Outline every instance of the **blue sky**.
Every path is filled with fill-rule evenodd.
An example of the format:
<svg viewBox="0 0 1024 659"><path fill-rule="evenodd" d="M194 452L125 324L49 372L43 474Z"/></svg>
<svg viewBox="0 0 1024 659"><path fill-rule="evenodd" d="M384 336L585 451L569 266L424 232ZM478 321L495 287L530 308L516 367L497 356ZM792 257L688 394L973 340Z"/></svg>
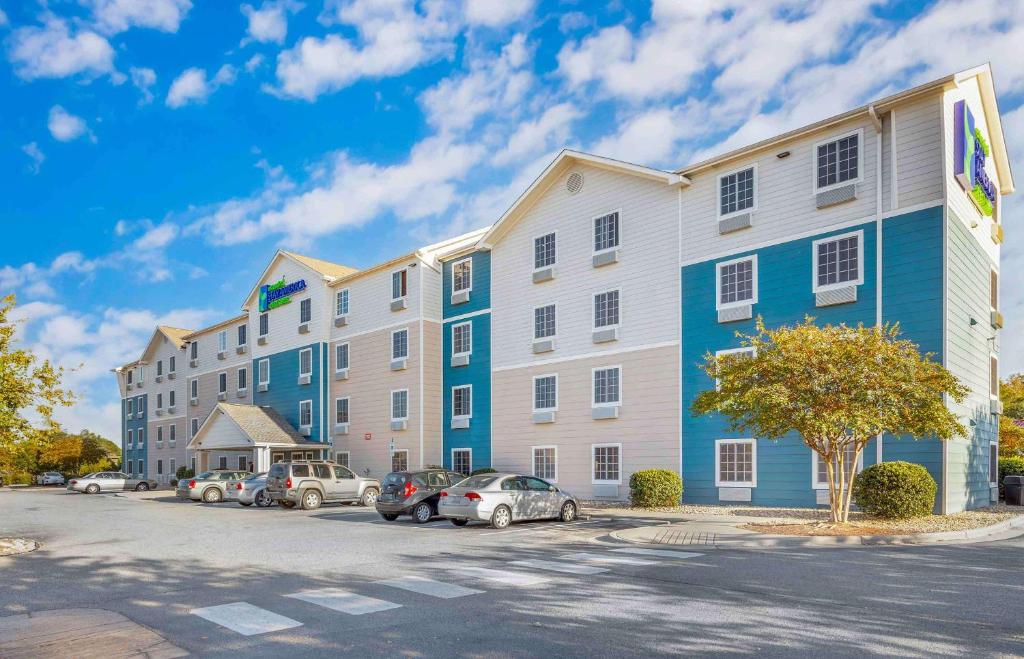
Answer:
<svg viewBox="0 0 1024 659"><path fill-rule="evenodd" d="M421 243L492 223L564 145L668 169L817 120L893 91L991 60L1005 126L1018 177L1024 175L1024 71L1019 63L1024 34L1024 1L844 2L614 2L490 0L415 3L398 0L253 0L249 2L170 0L0 1L0 174L4 183L0 218L6 238L0 248L0 293L18 293L23 341L64 366L83 365L68 377L83 403L61 414L67 426L117 434L117 390L109 369L138 355L157 322L196 328L237 312L243 297L278 246L358 267L368 266ZM1010 275L1024 265L1024 241L1016 227L1020 202L1007 202L1003 297L1010 325L1003 333L1004 371L1024 371L1024 293Z"/></svg>

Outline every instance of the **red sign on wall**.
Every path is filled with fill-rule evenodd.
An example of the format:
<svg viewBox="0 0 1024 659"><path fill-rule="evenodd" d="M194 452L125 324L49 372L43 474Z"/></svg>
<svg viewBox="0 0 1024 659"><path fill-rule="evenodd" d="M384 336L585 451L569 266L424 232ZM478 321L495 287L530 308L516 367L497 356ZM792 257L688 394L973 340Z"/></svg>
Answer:
<svg viewBox="0 0 1024 659"><path fill-rule="evenodd" d="M368 441L372 439L372 433L365 433L364 436L364 440Z"/></svg>

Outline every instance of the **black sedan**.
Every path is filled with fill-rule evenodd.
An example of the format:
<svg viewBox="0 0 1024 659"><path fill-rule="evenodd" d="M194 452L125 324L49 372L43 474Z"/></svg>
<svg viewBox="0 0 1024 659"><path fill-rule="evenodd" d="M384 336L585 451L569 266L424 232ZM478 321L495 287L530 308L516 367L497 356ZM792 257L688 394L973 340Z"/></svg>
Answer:
<svg viewBox="0 0 1024 659"><path fill-rule="evenodd" d="M425 523L438 514L437 509L440 492L445 488L453 486L466 478L464 475L443 469L427 469L422 471L406 472L395 472L388 474L382 482L382 489L375 505L378 512L385 520L394 521L401 515L411 515L417 523Z"/></svg>

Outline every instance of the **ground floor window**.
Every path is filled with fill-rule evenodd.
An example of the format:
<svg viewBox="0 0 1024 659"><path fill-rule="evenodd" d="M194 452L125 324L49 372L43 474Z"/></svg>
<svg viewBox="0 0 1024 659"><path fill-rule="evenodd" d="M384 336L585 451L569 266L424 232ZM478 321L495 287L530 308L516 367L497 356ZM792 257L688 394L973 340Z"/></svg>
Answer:
<svg viewBox="0 0 1024 659"><path fill-rule="evenodd" d="M472 453L471 449L453 449L452 454L452 470L460 474L469 475L472 470Z"/></svg>
<svg viewBox="0 0 1024 659"><path fill-rule="evenodd" d="M340 465L347 467L350 467L350 461L349 452L345 451L346 452L337 452L335 456L335 462Z"/></svg>
<svg viewBox="0 0 1024 659"><path fill-rule="evenodd" d="M813 458L813 489L828 489L828 479L826 463L816 451L812 451ZM852 444L845 447L844 464L848 470L849 463L853 458L856 449ZM863 467L863 454L858 459L856 473L859 473ZM835 459L833 459L833 467L838 470L838 465Z"/></svg>
<svg viewBox="0 0 1024 659"><path fill-rule="evenodd" d="M138 475L142 476L145 473L144 462L143 460L138 460L137 463L137 471Z"/></svg>
<svg viewBox="0 0 1024 659"><path fill-rule="evenodd" d="M219 469L223 470L227 469L227 457L225 456L220 456L219 459Z"/></svg>
<svg viewBox="0 0 1024 659"><path fill-rule="evenodd" d="M599 444L592 446L593 483L612 483L617 484L621 482L620 462L621 444Z"/></svg>
<svg viewBox="0 0 1024 659"><path fill-rule="evenodd" d="M394 472L408 471L408 449L400 449L394 451L392 454L392 460L391 471Z"/></svg>
<svg viewBox="0 0 1024 659"><path fill-rule="evenodd" d="M163 475L163 463L162 459L158 459L156 465L156 471L157 475Z"/></svg>
<svg viewBox="0 0 1024 659"><path fill-rule="evenodd" d="M756 442L751 439L724 439L716 441L716 486L723 487L733 486L746 487L756 487Z"/></svg>
<svg viewBox="0 0 1024 659"><path fill-rule="evenodd" d="M173 476L177 474L176 467L176 459L170 459L169 462L169 474Z"/></svg>
<svg viewBox="0 0 1024 659"><path fill-rule="evenodd" d="M271 459L271 463L278 463L284 461L284 453L273 453Z"/></svg>
<svg viewBox="0 0 1024 659"><path fill-rule="evenodd" d="M247 470L247 460L245 456L238 456L238 469L243 471Z"/></svg>
<svg viewBox="0 0 1024 659"><path fill-rule="evenodd" d="M532 448L533 475L540 478L553 482L557 482L557 449L553 446L538 446Z"/></svg>

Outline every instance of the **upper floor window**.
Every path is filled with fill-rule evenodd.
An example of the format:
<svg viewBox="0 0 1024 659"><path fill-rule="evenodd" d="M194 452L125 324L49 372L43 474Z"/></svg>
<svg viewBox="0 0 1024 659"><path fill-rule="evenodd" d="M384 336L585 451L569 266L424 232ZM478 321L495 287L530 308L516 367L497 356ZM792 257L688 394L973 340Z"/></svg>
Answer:
<svg viewBox="0 0 1024 659"><path fill-rule="evenodd" d="M190 396L193 400L198 398L198 386L199 382L198 379L192 379L190 382Z"/></svg>
<svg viewBox="0 0 1024 659"><path fill-rule="evenodd" d="M140 364L137 368L137 381L139 386L143 385L144 377L144 366Z"/></svg>
<svg viewBox="0 0 1024 659"><path fill-rule="evenodd" d="M556 304L551 304L540 307L534 308L534 338L539 339L551 337L556 335Z"/></svg>
<svg viewBox="0 0 1024 659"><path fill-rule="evenodd" d="M158 448L159 448L163 441L163 426L157 426L157 436L156 440Z"/></svg>
<svg viewBox="0 0 1024 659"><path fill-rule="evenodd" d="M172 423L169 427L169 435L168 439L172 448L176 440L176 425ZM172 462L172 474L173 472L173 459Z"/></svg>
<svg viewBox="0 0 1024 659"><path fill-rule="evenodd" d="M349 398L336 398L336 417L335 424L344 424L349 423Z"/></svg>
<svg viewBox="0 0 1024 659"><path fill-rule="evenodd" d="M242 325L237 326L237 346L245 346L247 343L247 325Z"/></svg>
<svg viewBox="0 0 1024 659"><path fill-rule="evenodd" d="M597 252L604 250L611 249L619 245L619 212L613 212L594 219L594 251Z"/></svg>
<svg viewBox="0 0 1024 659"><path fill-rule="evenodd" d="M312 422L312 401L309 400L299 402L299 426L311 426Z"/></svg>
<svg viewBox="0 0 1024 659"><path fill-rule="evenodd" d="M399 359L408 357L408 329L403 329L392 332L392 359Z"/></svg>
<svg viewBox="0 0 1024 659"><path fill-rule="evenodd" d="M168 397L169 407L174 408L176 405L176 393L173 389L168 392Z"/></svg>
<svg viewBox="0 0 1024 659"><path fill-rule="evenodd" d="M163 364L162 360L158 360L157 363L157 375L162 377L163 373Z"/></svg>
<svg viewBox="0 0 1024 659"><path fill-rule="evenodd" d="M816 188L820 189L850 181L859 180L859 143L860 135L859 131L827 142L816 145Z"/></svg>
<svg viewBox="0 0 1024 659"><path fill-rule="evenodd" d="M862 232L857 232L814 241L815 292L825 289L843 286L863 284L863 262L860 257Z"/></svg>
<svg viewBox="0 0 1024 659"><path fill-rule="evenodd" d="M336 345L335 353L336 352L335 358L336 370L339 371L349 368L349 343L341 343Z"/></svg>
<svg viewBox="0 0 1024 659"><path fill-rule="evenodd" d="M472 388L470 384L452 387L452 414L453 418L467 418L472 416Z"/></svg>
<svg viewBox="0 0 1024 659"><path fill-rule="evenodd" d="M126 411L127 415L133 415L134 411L134 398L130 398L126 400Z"/></svg>
<svg viewBox="0 0 1024 659"><path fill-rule="evenodd" d="M129 368L126 372L126 383L128 384L132 384L133 382L134 370Z"/></svg>
<svg viewBox="0 0 1024 659"><path fill-rule="evenodd" d="M467 258L456 262L452 266L452 292L455 293L472 290L472 258Z"/></svg>
<svg viewBox="0 0 1024 659"><path fill-rule="evenodd" d="M553 232L534 239L534 253L535 269L545 268L554 265L556 261L556 234Z"/></svg>
<svg viewBox="0 0 1024 659"><path fill-rule="evenodd" d="M265 385L269 383L269 359L263 359L258 362L258 384Z"/></svg>
<svg viewBox="0 0 1024 659"><path fill-rule="evenodd" d="M259 336L266 336L269 331L269 313L263 313L259 315L258 325L259 323Z"/></svg>
<svg viewBox="0 0 1024 659"><path fill-rule="evenodd" d="M593 374L593 405L616 405L620 403L620 367L606 368L594 369Z"/></svg>
<svg viewBox="0 0 1024 659"><path fill-rule="evenodd" d="M227 373L218 373L218 393L223 394L227 392Z"/></svg>
<svg viewBox="0 0 1024 659"><path fill-rule="evenodd" d="M311 375L312 371L312 350L308 348L299 351L299 375Z"/></svg>
<svg viewBox="0 0 1024 659"><path fill-rule="evenodd" d="M169 357L168 364L168 373L175 373L176 369L176 357L172 355Z"/></svg>
<svg viewBox="0 0 1024 659"><path fill-rule="evenodd" d="M594 296L594 327L597 328L615 326L619 324L619 290L614 290L603 293L599 293Z"/></svg>
<svg viewBox="0 0 1024 659"><path fill-rule="evenodd" d="M402 390L391 391L391 410L392 420L400 420L408 418L408 390Z"/></svg>
<svg viewBox="0 0 1024 659"><path fill-rule="evenodd" d="M536 376L533 381L534 385L534 410L552 410L557 409L557 375Z"/></svg>
<svg viewBox="0 0 1024 659"><path fill-rule="evenodd" d="M162 393L158 392L156 398L156 405L157 409L162 409L163 407L163 397Z"/></svg>
<svg viewBox="0 0 1024 659"><path fill-rule="evenodd" d="M472 324L468 322L452 325L452 354L457 355L470 354L472 351Z"/></svg>
<svg viewBox="0 0 1024 659"><path fill-rule="evenodd" d="M218 333L218 352L225 352L227 349L227 331L223 330Z"/></svg>
<svg viewBox="0 0 1024 659"><path fill-rule="evenodd" d="M237 372L237 390L243 391L247 389L247 368L240 368Z"/></svg>
<svg viewBox="0 0 1024 659"><path fill-rule="evenodd" d="M190 359L198 359L198 341L193 341L190 345Z"/></svg>
<svg viewBox="0 0 1024 659"><path fill-rule="evenodd" d="M755 170L753 166L742 170L719 176L719 215L724 216L754 208L755 190Z"/></svg>
<svg viewBox="0 0 1024 659"><path fill-rule="evenodd" d="M190 433L191 437L195 437L198 431L199 427L199 420L196 418L192 418L190 425ZM194 464L194 457L193 462Z"/></svg>
<svg viewBox="0 0 1024 659"><path fill-rule="evenodd" d="M752 304L757 303L757 259L755 255L717 264L717 308L721 309L733 306Z"/></svg>
<svg viewBox="0 0 1024 659"><path fill-rule="evenodd" d="M336 301L335 316L346 316L349 312L349 289L343 289L336 292Z"/></svg>
<svg viewBox="0 0 1024 659"><path fill-rule="evenodd" d="M311 298L307 298L300 301L300 323L307 323L311 321Z"/></svg>
<svg viewBox="0 0 1024 659"><path fill-rule="evenodd" d="M392 273L392 299L397 300L406 297L407 293L407 269L403 269Z"/></svg>

